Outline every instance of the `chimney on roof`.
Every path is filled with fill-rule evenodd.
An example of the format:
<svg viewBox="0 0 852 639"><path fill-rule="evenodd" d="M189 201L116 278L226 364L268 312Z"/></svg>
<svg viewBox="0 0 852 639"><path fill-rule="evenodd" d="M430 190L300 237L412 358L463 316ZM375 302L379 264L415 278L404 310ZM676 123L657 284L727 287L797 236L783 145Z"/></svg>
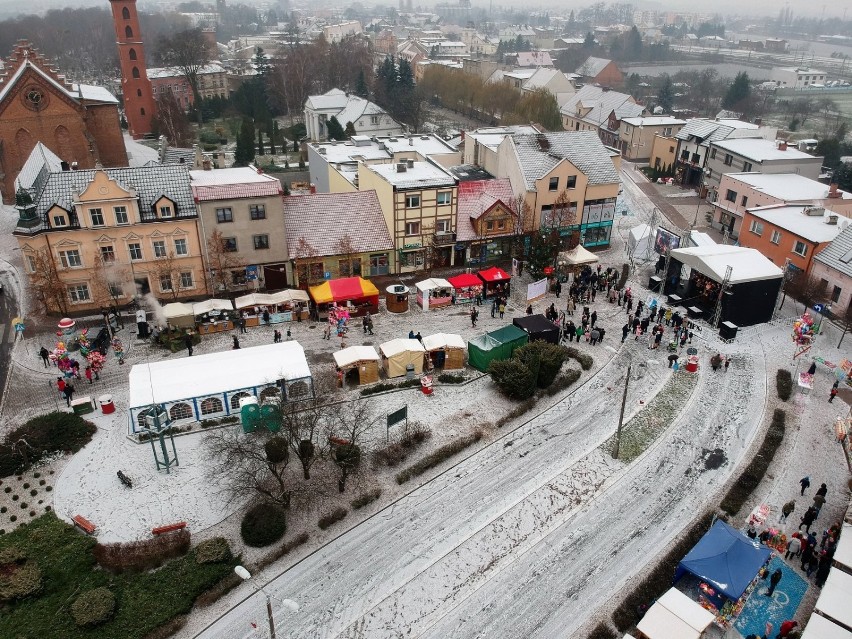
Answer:
<svg viewBox="0 0 852 639"><path fill-rule="evenodd" d="M831 225L837 225L838 217L837 215L833 214L832 214L828 216L826 220L826 224Z"/></svg>
<svg viewBox="0 0 852 639"><path fill-rule="evenodd" d="M778 143L777 147L779 151L786 151L788 146L786 140L780 140Z"/></svg>
<svg viewBox="0 0 852 639"><path fill-rule="evenodd" d="M805 215L810 216L819 217L823 217L825 213L825 209L822 207L807 207L803 211Z"/></svg>
<svg viewBox="0 0 852 639"><path fill-rule="evenodd" d="M312 194L316 194L316 185L312 183L311 182L309 189L310 187L310 193Z"/></svg>
<svg viewBox="0 0 852 639"><path fill-rule="evenodd" d="M842 197L842 193L838 189L838 183L831 183L829 186L829 190L827 196L828 198L833 199L838 199Z"/></svg>
<svg viewBox="0 0 852 639"><path fill-rule="evenodd" d="M413 136L409 136L408 139L409 146L413 146Z"/></svg>
<svg viewBox="0 0 852 639"><path fill-rule="evenodd" d="M396 172L399 173L403 173L407 171L407 163L403 161L396 164Z"/></svg>
<svg viewBox="0 0 852 639"><path fill-rule="evenodd" d="M412 159L408 159L406 160L407 166L407 168L412 169L414 168L414 160Z"/></svg>

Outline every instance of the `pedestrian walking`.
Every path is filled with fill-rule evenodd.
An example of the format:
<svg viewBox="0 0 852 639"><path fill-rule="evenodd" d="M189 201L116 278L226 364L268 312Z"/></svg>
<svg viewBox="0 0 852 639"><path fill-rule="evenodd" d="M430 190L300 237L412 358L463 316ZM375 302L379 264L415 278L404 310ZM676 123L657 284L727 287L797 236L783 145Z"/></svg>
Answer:
<svg viewBox="0 0 852 639"><path fill-rule="evenodd" d="M600 332L597 328L593 328L590 333L590 343L592 346L596 345L600 338Z"/></svg>
<svg viewBox="0 0 852 639"><path fill-rule="evenodd" d="M805 544L802 549L801 554L801 568L809 578L812 571L812 564L814 560L814 549L810 544Z"/></svg>
<svg viewBox="0 0 852 639"><path fill-rule="evenodd" d="M64 397L64 391L66 384L66 383L63 377L57 377L57 388L59 393L61 397Z"/></svg>
<svg viewBox="0 0 852 639"><path fill-rule="evenodd" d="M88 381L89 385L93 384L93 379L92 370L91 366L87 366L85 370L85 376Z"/></svg>
<svg viewBox="0 0 852 639"><path fill-rule="evenodd" d="M668 367L671 368L676 364L679 357L676 353L674 353L668 356Z"/></svg>
<svg viewBox="0 0 852 639"><path fill-rule="evenodd" d="M810 527L814 522L816 518L818 513L817 509L813 506L810 506L803 516L800 521L799 530L805 525L805 531L809 532Z"/></svg>
<svg viewBox="0 0 852 639"><path fill-rule="evenodd" d="M232 350L236 350L241 348L239 340L237 335L232 335L233 344L232 346Z"/></svg>
<svg viewBox="0 0 852 639"><path fill-rule="evenodd" d="M815 578L815 585L821 588L824 584L831 568L832 559L832 555L824 551L819 557Z"/></svg>
<svg viewBox="0 0 852 639"><path fill-rule="evenodd" d="M724 363L724 368L725 372L727 372L730 364L730 357L726 357Z"/></svg>
<svg viewBox="0 0 852 639"><path fill-rule="evenodd" d="M471 326L475 328L478 317L478 312L477 310L474 306L471 310L470 314Z"/></svg>
<svg viewBox="0 0 852 639"><path fill-rule="evenodd" d="M789 559L792 557L797 557L801 551L801 540L796 537L792 537L788 543L786 548L785 559Z"/></svg>
<svg viewBox="0 0 852 639"><path fill-rule="evenodd" d="M63 392L65 398L67 406L70 407L73 396L75 389L74 385L70 382L67 382L64 387Z"/></svg>
<svg viewBox="0 0 852 639"><path fill-rule="evenodd" d="M787 517L795 510L795 500L791 500L783 505L782 510L782 514L780 520L782 522L786 521Z"/></svg>
<svg viewBox="0 0 852 639"><path fill-rule="evenodd" d="M497 310L498 306L498 298L494 297L496 298L492 301L491 312L491 317L495 319L495 314Z"/></svg>
<svg viewBox="0 0 852 639"><path fill-rule="evenodd" d="M245 317L241 316L240 317L238 322L239 326L241 335L242 334L247 334Z"/></svg>
<svg viewBox="0 0 852 639"><path fill-rule="evenodd" d="M287 328L286 335L288 342L291 338L291 329L289 326ZM281 340L281 334L279 331L279 343Z"/></svg>
<svg viewBox="0 0 852 639"><path fill-rule="evenodd" d="M566 312L568 316L573 316L575 308L576 308L576 304L572 296L569 295L566 306Z"/></svg>
<svg viewBox="0 0 852 639"><path fill-rule="evenodd" d="M827 495L827 487L825 483L822 483L819 488L816 492L817 495L820 495L824 497Z"/></svg>
<svg viewBox="0 0 852 639"><path fill-rule="evenodd" d="M813 499L813 505L816 510L818 516L821 509L825 503L825 497L817 492Z"/></svg>
<svg viewBox="0 0 852 639"><path fill-rule="evenodd" d="M557 299L559 298L562 291L562 286L561 282L557 279L555 287L555 294Z"/></svg>
<svg viewBox="0 0 852 639"><path fill-rule="evenodd" d="M838 393L838 389L833 387L832 387L830 391L830 395L828 401L829 403L833 403L833 399L835 398Z"/></svg>
<svg viewBox="0 0 852 639"><path fill-rule="evenodd" d="M801 495L804 495L805 490L810 486L810 479L808 475L800 480L801 490Z"/></svg>
<svg viewBox="0 0 852 639"><path fill-rule="evenodd" d="M184 342L188 352L188 356L192 356L193 352L193 342L191 334L185 334Z"/></svg>
<svg viewBox="0 0 852 639"><path fill-rule="evenodd" d="M276 329L274 329L273 338L273 343L279 343L280 341L280 332Z"/></svg>
<svg viewBox="0 0 852 639"><path fill-rule="evenodd" d="M622 338L621 342L624 343L628 334L629 334L630 330L630 325L629 323L625 323L625 324L622 328Z"/></svg>
<svg viewBox="0 0 852 639"><path fill-rule="evenodd" d="M781 580L783 575L782 570L779 568L774 571L770 577L770 586L765 596L772 597L773 594L777 586Z"/></svg>
<svg viewBox="0 0 852 639"><path fill-rule="evenodd" d="M527 307L526 311L526 315L530 316L531 315L533 314L533 308L531 304Z"/></svg>
<svg viewBox="0 0 852 639"><path fill-rule="evenodd" d="M506 306L504 301L501 301L498 308L499 312L499 318L502 319L504 318L504 314L505 312Z"/></svg>
<svg viewBox="0 0 852 639"><path fill-rule="evenodd" d="M597 320L597 315L596 311L592 311L592 312L590 316L590 323L592 328L594 328Z"/></svg>
<svg viewBox="0 0 852 639"><path fill-rule="evenodd" d="M326 323L323 333L323 339L328 340L330 340L331 334L331 325L330 323ZM412 332L409 337L413 336Z"/></svg>
<svg viewBox="0 0 852 639"><path fill-rule="evenodd" d="M43 361L44 367L48 368L50 365L49 356L49 352L46 348L42 346L39 352L39 355Z"/></svg>
<svg viewBox="0 0 852 639"><path fill-rule="evenodd" d="M421 334L419 330L415 335L415 339L422 344L422 339L423 339Z"/></svg>

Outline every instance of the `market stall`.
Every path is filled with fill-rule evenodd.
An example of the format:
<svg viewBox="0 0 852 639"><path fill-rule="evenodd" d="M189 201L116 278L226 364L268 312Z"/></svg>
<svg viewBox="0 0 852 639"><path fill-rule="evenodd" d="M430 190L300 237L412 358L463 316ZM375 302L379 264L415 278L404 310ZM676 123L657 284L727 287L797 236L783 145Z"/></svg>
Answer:
<svg viewBox="0 0 852 639"><path fill-rule="evenodd" d="M417 303L424 311L451 305L454 289L452 284L448 280L439 278L430 278L414 284L417 290Z"/></svg>
<svg viewBox="0 0 852 639"><path fill-rule="evenodd" d="M195 320L195 325L200 334L207 334L232 330L234 327L233 322L236 316L236 312L233 304L230 300L214 299L210 299L205 301L193 304L192 309Z"/></svg>
<svg viewBox="0 0 852 639"><path fill-rule="evenodd" d="M509 359L515 350L529 341L528 333L513 325L509 325L497 330L475 337L468 342L468 364L480 371L486 372L491 361Z"/></svg>
<svg viewBox="0 0 852 639"><path fill-rule="evenodd" d="M852 639L852 631L842 627L831 620L824 617L819 614L813 614L810 617L801 635L801 639Z"/></svg>
<svg viewBox="0 0 852 639"><path fill-rule="evenodd" d="M240 312L248 327L270 324L274 324L296 320L307 320L309 316L308 308L309 298L307 292L299 289L287 289L273 293L254 293L239 297L235 301L235 306Z"/></svg>
<svg viewBox="0 0 852 639"><path fill-rule="evenodd" d="M410 291L409 287L401 284L397 284L386 287L385 295L386 309L392 313L406 313L409 309L409 295Z"/></svg>
<svg viewBox="0 0 852 639"><path fill-rule="evenodd" d="M683 593L675 588L671 588L656 601L645 614L637 626L641 638L648 639L699 639L704 636L704 632L713 622L715 618L713 614Z"/></svg>
<svg viewBox="0 0 852 639"><path fill-rule="evenodd" d="M541 314L519 317L513 319L513 325L526 332L529 336L529 341L535 341L540 340L555 344L559 344L560 331L559 327Z"/></svg>
<svg viewBox="0 0 852 639"><path fill-rule="evenodd" d="M691 573L699 580L700 604L716 616L716 623L727 629L741 611L753 588L759 572L772 556L772 550L761 544L755 544L751 539L721 520L717 520L711 528L679 563L674 578L675 583L686 574Z"/></svg>
<svg viewBox="0 0 852 639"><path fill-rule="evenodd" d="M380 357L373 346L356 345L338 351L333 354L336 368L343 373L343 379L352 379L356 385L372 383L379 380L379 369Z"/></svg>
<svg viewBox="0 0 852 639"><path fill-rule="evenodd" d="M465 343L461 336L456 334L449 334L439 333L423 337L423 344L428 356L435 367L445 370L456 370L464 368Z"/></svg>
<svg viewBox="0 0 852 639"><path fill-rule="evenodd" d="M828 578L822 588L815 607L815 612L830 619L839 626L852 629L852 608L849 604L852 599L852 575L834 567L829 572Z"/></svg>
<svg viewBox="0 0 852 639"><path fill-rule="evenodd" d="M374 314L378 312L379 291L370 281L359 277L351 277L325 281L320 285L309 287L309 293L311 298L316 305L318 314L323 314L333 304L345 306L351 316L359 316L369 312Z"/></svg>
<svg viewBox="0 0 852 639"><path fill-rule="evenodd" d="M412 366L415 374L419 375L423 371L425 348L417 339L411 339L397 338L384 343L379 346L382 357L382 363L388 378L405 376L408 371L408 366Z"/></svg>
<svg viewBox="0 0 852 639"><path fill-rule="evenodd" d="M462 304L473 303L478 295L482 295L483 291L483 282L477 275L470 273L464 273L447 279L454 289L455 304Z"/></svg>
<svg viewBox="0 0 852 639"><path fill-rule="evenodd" d="M188 304L178 302L174 302L165 305L163 308L163 314L166 320L168 327L173 328L194 328L195 324L195 316L193 311L193 307Z"/></svg>
<svg viewBox="0 0 852 639"><path fill-rule="evenodd" d="M835 564L843 567L848 572L852 573L852 524L844 522L842 526L834 557L833 559Z"/></svg>
<svg viewBox="0 0 852 639"><path fill-rule="evenodd" d="M511 276L499 267L495 266L478 272L477 275L483 283L483 292L486 297L492 297L496 295L508 297L510 290L511 280Z"/></svg>
<svg viewBox="0 0 852 639"><path fill-rule="evenodd" d="M560 270L560 273L566 280L568 275L581 272L584 266L591 266L599 261L597 256L586 249L582 245L578 245L571 250L560 252L557 256L557 264Z"/></svg>

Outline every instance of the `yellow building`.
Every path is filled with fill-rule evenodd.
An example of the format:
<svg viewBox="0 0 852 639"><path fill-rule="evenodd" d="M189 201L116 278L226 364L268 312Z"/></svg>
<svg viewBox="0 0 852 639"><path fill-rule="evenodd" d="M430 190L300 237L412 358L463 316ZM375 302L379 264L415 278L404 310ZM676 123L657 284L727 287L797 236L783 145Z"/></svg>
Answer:
<svg viewBox="0 0 852 639"><path fill-rule="evenodd" d="M631 161L640 160L646 160L652 157L654 143L657 136L671 138L676 135L685 124L685 120L678 119L670 116L647 116L643 117L625 118L621 120L618 135L618 147L623 157Z"/></svg>
<svg viewBox="0 0 852 639"><path fill-rule="evenodd" d="M454 176L436 164L421 158L403 160L390 164L358 165L358 187L360 191L375 190L388 229L394 246L393 262L391 272L401 273L422 270L427 267L454 265L456 261L454 252L458 188L458 181Z"/></svg>
<svg viewBox="0 0 852 639"><path fill-rule="evenodd" d="M22 173L17 198L19 219L15 232L32 289L47 311L66 313L89 312L112 305L125 305L138 294L150 293L164 301L203 295L207 292L197 222L197 214L191 191L188 167L181 164L79 171L51 171L51 162L45 162L42 170Z"/></svg>

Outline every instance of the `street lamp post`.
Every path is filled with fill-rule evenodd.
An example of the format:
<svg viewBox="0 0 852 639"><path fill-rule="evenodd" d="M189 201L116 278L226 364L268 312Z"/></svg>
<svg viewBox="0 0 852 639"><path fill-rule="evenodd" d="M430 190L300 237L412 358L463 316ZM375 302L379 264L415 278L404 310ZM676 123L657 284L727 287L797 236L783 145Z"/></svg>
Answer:
<svg viewBox="0 0 852 639"><path fill-rule="evenodd" d="M263 587L252 582L252 586L258 591L262 593L265 597L269 628L270 639L276 639L276 634L271 597L270 595ZM244 566L238 565L234 567L234 571L239 577L245 581L252 581L252 574ZM295 601L288 599L282 599L278 602L285 608L291 612L295 612L299 610L299 606Z"/></svg>
<svg viewBox="0 0 852 639"><path fill-rule="evenodd" d="M613 456L614 459L618 459L620 451L620 441L627 396L628 386L632 365L632 361L627 368L625 379L625 383L619 418L617 430L616 434L615 449Z"/></svg>

